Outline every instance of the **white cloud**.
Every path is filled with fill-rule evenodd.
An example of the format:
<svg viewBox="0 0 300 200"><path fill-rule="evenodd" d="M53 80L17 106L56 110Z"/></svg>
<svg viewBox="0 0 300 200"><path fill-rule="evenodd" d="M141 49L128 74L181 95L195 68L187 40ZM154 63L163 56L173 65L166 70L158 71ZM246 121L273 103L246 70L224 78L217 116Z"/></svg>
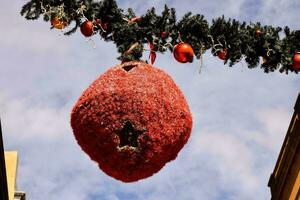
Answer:
<svg viewBox="0 0 300 200"><path fill-rule="evenodd" d="M263 23L270 24L278 26L290 26L291 28L298 29L299 27L299 23L297 15L298 15L300 4L300 2L296 0L265 0L260 2L262 2L262 4L257 19L263 22Z"/></svg>
<svg viewBox="0 0 300 200"><path fill-rule="evenodd" d="M69 121L69 112L65 108L61 109L51 108L52 107L38 106L31 105L24 99L10 99L0 96L0 102L1 112L5 126L11 136L9 136L18 139L16 140L39 138L39 137L44 138L59 138L68 133L70 129L66 123L66 121Z"/></svg>
<svg viewBox="0 0 300 200"><path fill-rule="evenodd" d="M134 8L134 10L138 16L139 15L144 14L147 10L153 7L155 7L157 12L159 13L160 12L163 10L165 4L169 4L167 2L167 0L151 0L147 1L119 1L119 6L125 11L127 11L128 8Z"/></svg>
<svg viewBox="0 0 300 200"><path fill-rule="evenodd" d="M1 14L2 20L0 21L1 33L0 42L1 48L9 49L14 47L15 51L20 50L29 52L33 53L50 52L57 51L60 55L64 55L68 50L67 46L62 44L67 42L66 37L60 36L58 31L49 31L50 25L45 23L41 20L35 21L28 21L23 18L19 13L21 9L20 4L23 2L2 2L2 7ZM36 26L44 27L41 29Z"/></svg>
<svg viewBox="0 0 300 200"><path fill-rule="evenodd" d="M205 15L206 18L210 20L212 18L220 17L224 14L227 17L240 17L242 13L241 12L241 8L245 1L246 0L226 0L219 2L221 1L215 0L210 1L200 0L189 0L185 1L177 0L173 0L171 4L171 6L176 8L181 17L184 13L191 11L195 14L201 14Z"/></svg>
<svg viewBox="0 0 300 200"><path fill-rule="evenodd" d="M220 174L221 181L223 185L223 188L230 189L239 190L240 195L243 195L243 198L246 198L250 193L250 191L254 191L258 189L259 181L257 176L253 172L253 168L255 157L253 149L249 148L244 141L237 137L233 136L229 133L215 132L211 132L203 130L203 132L198 138L194 138L192 145L192 150L207 155L207 159L213 160L216 165L214 167Z"/></svg>
<svg viewBox="0 0 300 200"><path fill-rule="evenodd" d="M258 130L248 131L247 129L243 135L247 140L248 140L256 142L259 144L273 152L278 153L282 144L290 122L292 117L291 113L286 110L282 108L272 108L274 109L270 109L262 110L257 112L257 118L262 128Z"/></svg>
<svg viewBox="0 0 300 200"><path fill-rule="evenodd" d="M246 1L244 0L226 0L221 2L217 0L210 1L198 0L184 0L186 1L178 0L165 0L161 1L157 0L151 0L147 1L120 1L120 6L125 10L130 7L134 9L138 14L144 14L149 8L154 7L157 11L158 15L163 9L165 4L171 7L176 8L178 18L184 14L190 11L196 14L204 14L207 19L209 19L221 16L224 14L227 17L239 17L243 15L241 9Z"/></svg>

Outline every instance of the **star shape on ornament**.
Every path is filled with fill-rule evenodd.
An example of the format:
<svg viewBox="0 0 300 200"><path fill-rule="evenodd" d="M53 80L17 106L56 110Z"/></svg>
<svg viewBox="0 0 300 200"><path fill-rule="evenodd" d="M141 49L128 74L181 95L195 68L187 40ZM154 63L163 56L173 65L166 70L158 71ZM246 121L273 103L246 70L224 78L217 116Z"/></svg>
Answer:
<svg viewBox="0 0 300 200"><path fill-rule="evenodd" d="M119 137L119 148L121 148L127 146L135 148L139 147L138 146L138 140L139 136L143 134L146 131L144 130L140 130L136 129L130 121L126 121L121 129L117 130L116 133Z"/></svg>

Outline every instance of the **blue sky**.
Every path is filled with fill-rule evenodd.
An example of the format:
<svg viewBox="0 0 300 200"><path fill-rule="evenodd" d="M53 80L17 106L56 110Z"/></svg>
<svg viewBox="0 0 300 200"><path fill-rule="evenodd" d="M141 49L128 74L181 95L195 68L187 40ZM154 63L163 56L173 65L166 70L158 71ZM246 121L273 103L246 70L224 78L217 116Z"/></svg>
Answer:
<svg viewBox="0 0 300 200"><path fill-rule="evenodd" d="M58 31L49 29L50 25L42 21L27 21L19 15L19 10L25 1L12 1L4 0L0 9L1 26L0 49L0 106L6 150L18 150L20 154L18 181L18 187L27 192L28 199L37 200L42 197L48 200L89 200L93 199L114 200L134 199L151 200L180 200L184 199L195 200L237 200L270 199L270 194L267 183L274 166L291 118L295 101L300 90L299 75L292 74L287 76L278 72L266 74L260 69L247 69L242 61L231 69L209 53L205 54L202 73L198 74L199 61L189 64L181 64L176 62L170 53L159 54L155 65L168 72L183 91L192 111L194 124L190 140L179 154L176 160L166 165L160 172L149 178L135 183L126 184L112 179L99 170L96 163L92 162L76 143L69 124L71 108L84 89L99 75L120 62L115 59L118 55L114 44L104 42L97 36L93 37L96 48L78 32L69 37L65 37ZM165 3L177 9L179 17L188 11L204 14L208 20L222 15L248 21L258 21L276 26L289 26L298 30L300 26L298 15L300 4L299 0L271 0L257 1L237 0L207 1L201 0L171 1L155 0L139 1L127 0L118 2L122 8L133 7L138 14L143 14L150 6L155 6L159 12Z"/></svg>

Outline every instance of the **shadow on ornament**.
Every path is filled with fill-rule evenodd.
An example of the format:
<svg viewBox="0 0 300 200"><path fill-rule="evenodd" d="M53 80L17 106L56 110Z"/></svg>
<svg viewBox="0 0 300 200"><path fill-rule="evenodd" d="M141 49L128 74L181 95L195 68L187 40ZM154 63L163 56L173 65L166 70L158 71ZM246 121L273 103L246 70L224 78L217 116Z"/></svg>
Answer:
<svg viewBox="0 0 300 200"><path fill-rule="evenodd" d="M138 149L139 145L138 140L139 136L143 134L146 130L145 129L141 130L136 129L130 121L126 120L126 121L121 129L117 130L116 133L118 135L119 139L119 150L122 150L122 148L127 147L127 146L133 148Z"/></svg>
<svg viewBox="0 0 300 200"><path fill-rule="evenodd" d="M132 64L128 65L125 64L122 68L126 71L128 72L135 67L137 67L137 65L130 65Z"/></svg>

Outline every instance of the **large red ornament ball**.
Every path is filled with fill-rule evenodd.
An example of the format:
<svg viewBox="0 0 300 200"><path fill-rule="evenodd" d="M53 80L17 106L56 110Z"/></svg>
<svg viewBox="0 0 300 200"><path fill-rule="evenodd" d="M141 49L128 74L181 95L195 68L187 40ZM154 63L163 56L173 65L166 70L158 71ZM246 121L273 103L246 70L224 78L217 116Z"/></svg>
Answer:
<svg viewBox="0 0 300 200"><path fill-rule="evenodd" d="M80 28L81 32L84 36L89 37L93 34L94 30L93 28L94 26L92 21L88 21L88 20L86 21L82 24Z"/></svg>
<svg viewBox="0 0 300 200"><path fill-rule="evenodd" d="M191 45L187 43L183 42L180 43L174 46L173 53L174 56L177 61L182 63L193 62L194 52L194 51Z"/></svg>
<svg viewBox="0 0 300 200"><path fill-rule="evenodd" d="M300 53L299 52L295 54L294 53L293 60L293 69L296 71L300 71Z"/></svg>
<svg viewBox="0 0 300 200"><path fill-rule="evenodd" d="M116 66L110 69L94 81L84 92L77 102L72 111L71 116L71 124L75 137L82 148L99 166L106 174L124 182L133 182L151 176L158 171L168 162L175 159L178 153L187 142L191 132L192 126L192 117L187 103L182 93L171 77L161 70L143 62L131 61Z"/></svg>

